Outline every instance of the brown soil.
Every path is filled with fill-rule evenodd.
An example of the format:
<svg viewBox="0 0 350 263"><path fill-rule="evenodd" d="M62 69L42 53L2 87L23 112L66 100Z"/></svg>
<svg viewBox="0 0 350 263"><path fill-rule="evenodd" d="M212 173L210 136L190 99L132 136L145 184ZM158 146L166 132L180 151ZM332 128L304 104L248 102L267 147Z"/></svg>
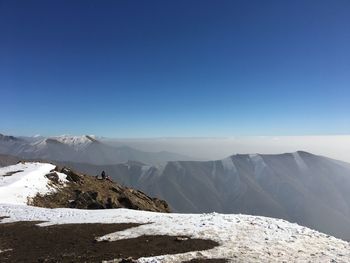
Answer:
<svg viewBox="0 0 350 263"><path fill-rule="evenodd" d="M96 242L94 238L110 233L137 226L136 224L76 224L58 225L43 227L36 226L36 222L18 222L10 223L0 224L0 250L13 249L0 253L0 262L100 262L103 260L110 260L118 258L126 258L131 257L135 259L144 256L153 256L157 255L182 253L193 251L210 249L218 245L215 241L196 239L189 239L179 242L174 236L145 236L112 242ZM190 261L193 262L207 262L205 261ZM209 261L212 262L225 262L223 261Z"/></svg>
<svg viewBox="0 0 350 263"><path fill-rule="evenodd" d="M99 179L95 177L78 173L66 168L57 168L55 169L66 174L69 181L66 185L66 187L62 187L58 181L58 176L54 170L46 176L51 180L51 185L56 186L58 190L52 194L42 196L38 195L32 200L31 204L35 206L50 208L59 208L64 207L69 208L92 209L124 208L160 212L170 212L170 209L168 205L165 201L155 198L151 198L142 192L130 188L124 187L115 182Z"/></svg>

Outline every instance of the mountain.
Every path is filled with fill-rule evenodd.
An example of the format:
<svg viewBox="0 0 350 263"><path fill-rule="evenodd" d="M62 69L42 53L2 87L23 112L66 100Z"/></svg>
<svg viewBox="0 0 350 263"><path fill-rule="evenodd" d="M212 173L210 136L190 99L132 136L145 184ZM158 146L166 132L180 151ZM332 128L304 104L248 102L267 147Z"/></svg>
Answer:
<svg viewBox="0 0 350 263"><path fill-rule="evenodd" d="M119 208L126 208L158 212L170 212L169 208L166 202L156 198L152 198L137 190L121 186L108 178L101 178L78 173L68 168L64 167L60 168L52 164L39 162L22 162L16 164L0 168L0 203L22 205L31 205L39 207L54 208L104 209Z"/></svg>
<svg viewBox="0 0 350 263"><path fill-rule="evenodd" d="M140 263L173 262L319 262L335 262L344 263L350 261L350 243L322 233L279 219L248 215L207 213L203 214L176 214L155 212L159 207L159 203L138 191L123 188L106 180L100 181L96 178L75 173L67 169L59 169L52 164L35 162L22 162L15 165L0 168L0 262L136 262ZM120 208L113 208L106 210L96 209L76 209L84 202L91 199L95 200L103 192L93 193L83 188L90 187L101 189L102 184L120 196L125 195L119 205L126 207L128 199L133 205L151 205L151 211ZM38 198L44 197L45 203L55 198L57 207L66 207L66 202L61 203L58 194L70 203L69 208L51 208L53 203L48 206L37 207ZM67 188L78 195L71 201L72 196L65 197ZM141 209L147 207L135 207Z"/></svg>
<svg viewBox="0 0 350 263"><path fill-rule="evenodd" d="M111 164L122 163L131 160L138 161L149 164L158 164L173 160L188 160L188 157L174 153L166 152L144 152L125 146L114 147L100 141L94 136L85 135L83 136L70 136L66 135L53 137L21 137L7 136L0 134L0 154L4 154L16 156L27 159L36 159L62 161L83 162L95 164Z"/></svg>
<svg viewBox="0 0 350 263"><path fill-rule="evenodd" d="M259 154L245 155L234 155L222 160L201 162L195 161L185 161L169 162L165 165L153 166L135 162L106 166L98 166L86 164L70 163L64 163L80 171L97 174L104 170L116 180L128 186L137 188L152 196L156 196L165 200L169 203L173 211L189 213L209 212L238 213L266 216L285 219L335 236L350 241L350 164L304 152L296 152L276 155L263 155Z"/></svg>
<svg viewBox="0 0 350 263"><path fill-rule="evenodd" d="M6 155L0 154L0 167L2 167L16 164L17 163L21 160L19 157L12 156L10 155Z"/></svg>

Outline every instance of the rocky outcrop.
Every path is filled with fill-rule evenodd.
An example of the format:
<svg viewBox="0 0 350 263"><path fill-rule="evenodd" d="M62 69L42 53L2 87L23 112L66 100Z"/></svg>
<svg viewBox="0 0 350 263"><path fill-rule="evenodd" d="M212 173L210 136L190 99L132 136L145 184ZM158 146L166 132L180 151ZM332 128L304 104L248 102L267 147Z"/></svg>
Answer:
<svg viewBox="0 0 350 263"><path fill-rule="evenodd" d="M32 205L43 207L52 208L66 207L67 208L92 209L128 208L130 209L151 211L160 212L170 212L168 204L164 201L157 198L152 198L140 191L128 187L124 187L113 181L78 173L68 168L64 167L63 168L55 167L57 168L45 176L50 180L50 184L57 186L57 191L48 195L37 195L32 201ZM57 172L65 174L68 181L63 187L59 179Z"/></svg>

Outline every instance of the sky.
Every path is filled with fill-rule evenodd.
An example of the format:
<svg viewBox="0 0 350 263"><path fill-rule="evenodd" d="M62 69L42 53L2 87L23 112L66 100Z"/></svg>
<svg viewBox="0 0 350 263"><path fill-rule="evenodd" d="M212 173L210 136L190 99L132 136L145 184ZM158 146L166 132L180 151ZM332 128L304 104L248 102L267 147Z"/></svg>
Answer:
<svg viewBox="0 0 350 263"><path fill-rule="evenodd" d="M345 0L241 1L193 1L189 0L169 1L77 1L34 1L0 0L0 133L19 135L93 134L120 138L173 136L178 137L247 136L266 135L277 136L350 134L350 1Z"/></svg>

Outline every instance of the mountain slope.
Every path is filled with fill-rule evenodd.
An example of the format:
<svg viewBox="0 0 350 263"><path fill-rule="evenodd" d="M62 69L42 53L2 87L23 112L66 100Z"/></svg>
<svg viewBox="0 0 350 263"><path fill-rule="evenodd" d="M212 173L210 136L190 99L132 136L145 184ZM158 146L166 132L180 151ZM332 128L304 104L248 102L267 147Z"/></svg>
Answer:
<svg viewBox="0 0 350 263"><path fill-rule="evenodd" d="M0 203L12 204L31 205L50 208L71 208L90 209L123 208L161 212L169 212L168 205L163 201L156 198L152 198L139 191L129 188L123 187L117 183L113 182L109 179L92 177L92 176L77 173L65 167L59 168L49 163L33 162L21 162L17 164L0 168Z"/></svg>
<svg viewBox="0 0 350 263"><path fill-rule="evenodd" d="M149 164L155 164L162 163L173 160L187 160L190 158L175 153L165 152L144 152L125 146L114 147L99 141L93 136L86 135L82 136L70 136L66 135L46 138L42 137L34 137L36 138L24 137L20 138L11 136L0 135L0 154L12 155L27 159L37 160L38 159L46 160L63 161L82 162L96 164L113 164L125 162L129 160L138 161Z"/></svg>
<svg viewBox="0 0 350 263"><path fill-rule="evenodd" d="M84 172L97 173L103 169L118 181L128 186L140 189L146 193L167 200L174 211L190 213L205 212L240 213L267 216L286 219L350 241L350 177L350 165L342 162L304 152L286 154L274 155L234 155L223 160L204 162L187 161L177 162L169 162L163 166L149 166L139 163L132 162L110 166L97 166L85 164L70 163L66 164Z"/></svg>
<svg viewBox="0 0 350 263"><path fill-rule="evenodd" d="M31 206L38 195L43 195L46 201L64 189L70 188L70 181L82 188L87 184L96 184L91 181L99 179L75 173L67 169L57 169L53 164L34 162L22 162L15 165L0 168L0 262L36 262L40 261L57 262L100 262L106 260L110 262L123 262L120 257L134 256L135 262L143 263L150 262L193 262L211 260L218 262L333 262L345 263L350 261L350 243L280 219L246 215L208 213L204 214L172 214L124 209L92 210L69 208L46 208ZM233 170L233 166L226 160L221 163L228 169ZM142 167L141 163L128 163L127 170L133 165ZM113 185L108 185L106 189Z"/></svg>
<svg viewBox="0 0 350 263"><path fill-rule="evenodd" d="M2 167L12 165L18 163L21 159L19 157L11 156L13 155L8 155L0 154L0 167Z"/></svg>

